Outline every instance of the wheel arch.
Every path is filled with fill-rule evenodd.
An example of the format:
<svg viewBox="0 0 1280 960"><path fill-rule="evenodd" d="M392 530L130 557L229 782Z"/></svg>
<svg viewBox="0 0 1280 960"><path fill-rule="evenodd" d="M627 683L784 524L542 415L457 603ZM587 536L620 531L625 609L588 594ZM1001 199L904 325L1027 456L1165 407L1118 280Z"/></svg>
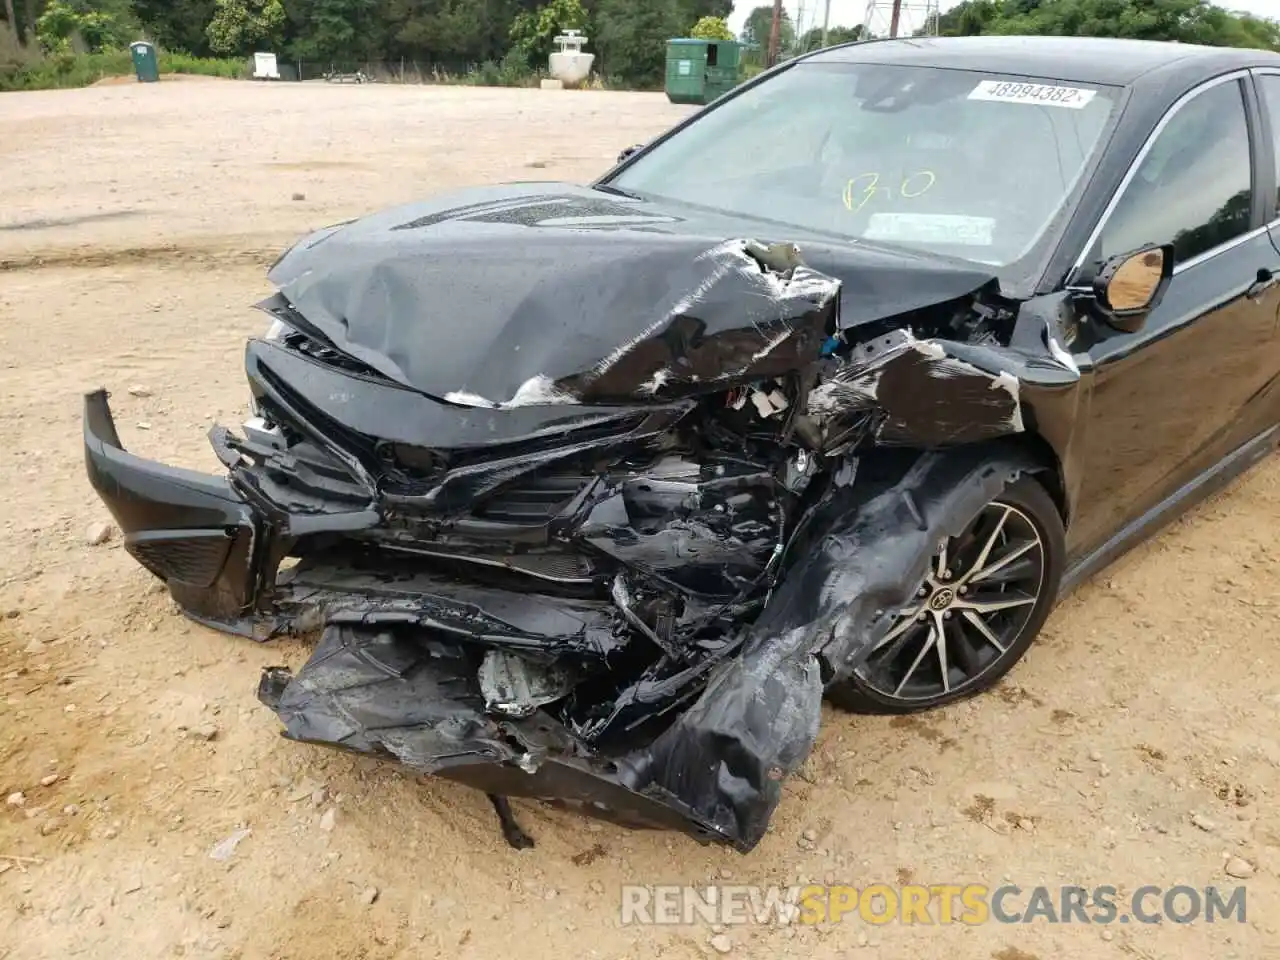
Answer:
<svg viewBox="0 0 1280 960"><path fill-rule="evenodd" d="M1049 439L1037 430L1030 429L1019 433L952 448L962 461L985 460L1018 463L1025 474L1031 476L1044 488L1056 507L1065 530L1069 528L1073 512L1069 486L1062 459Z"/></svg>
<svg viewBox="0 0 1280 960"><path fill-rule="evenodd" d="M1072 512L1066 479L1061 460L1057 452L1051 444L1041 433L1028 431L1011 438L1011 442L1023 451L1036 466L1030 472L1043 485L1057 507L1065 529L1070 526Z"/></svg>
<svg viewBox="0 0 1280 960"><path fill-rule="evenodd" d="M867 692L854 673L892 624L892 611L906 608L942 538L956 536L983 505L1011 490L1015 499L1033 505L1033 522L1043 540L1046 567L1037 609L1010 650L1017 652L990 677L993 683L1016 663L1039 630L1053 605L1065 562L1065 501L1061 470L1048 440L1035 433L1018 433L971 444L909 452L915 462L888 491L895 496L880 495L855 507L846 531L833 524L815 554L825 551L833 557L826 569L861 569L845 582L856 582L863 588L860 594L847 599L841 612L827 621L831 626L829 637L820 649L828 698L839 706L859 713L914 712L921 705L895 704ZM988 687L985 683L955 693L956 700ZM854 542L854 549L831 549L846 537ZM859 531L871 534L857 543ZM874 517L871 523L856 518Z"/></svg>

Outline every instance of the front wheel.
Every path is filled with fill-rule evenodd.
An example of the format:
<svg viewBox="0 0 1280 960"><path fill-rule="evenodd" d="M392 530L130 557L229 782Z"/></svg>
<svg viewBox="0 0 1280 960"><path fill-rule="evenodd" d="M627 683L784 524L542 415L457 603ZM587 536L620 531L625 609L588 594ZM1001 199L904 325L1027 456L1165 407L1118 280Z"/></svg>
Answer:
<svg viewBox="0 0 1280 960"><path fill-rule="evenodd" d="M1035 638L1052 608L1064 566L1064 531L1059 511L1045 489L1032 478L1021 478L986 504L958 535L942 542L912 603L900 613L876 647L848 679L829 686L827 696L836 705L858 713L902 714L936 707L987 690L1019 661Z"/></svg>

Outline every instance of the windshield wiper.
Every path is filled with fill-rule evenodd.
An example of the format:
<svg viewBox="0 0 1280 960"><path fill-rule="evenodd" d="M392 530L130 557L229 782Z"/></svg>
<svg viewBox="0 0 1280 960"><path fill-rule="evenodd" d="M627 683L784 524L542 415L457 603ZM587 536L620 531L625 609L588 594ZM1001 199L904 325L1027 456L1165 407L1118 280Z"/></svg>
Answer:
<svg viewBox="0 0 1280 960"><path fill-rule="evenodd" d="M634 200L643 200L641 196L633 192L615 186L611 184L596 184L593 189Z"/></svg>

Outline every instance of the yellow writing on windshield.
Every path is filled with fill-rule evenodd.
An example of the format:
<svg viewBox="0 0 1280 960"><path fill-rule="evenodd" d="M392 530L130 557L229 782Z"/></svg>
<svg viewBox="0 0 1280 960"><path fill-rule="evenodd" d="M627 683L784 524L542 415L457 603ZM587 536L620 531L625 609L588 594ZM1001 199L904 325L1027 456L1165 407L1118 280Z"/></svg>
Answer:
<svg viewBox="0 0 1280 960"><path fill-rule="evenodd" d="M890 197L896 195L909 199L918 197L929 191L934 185L937 179L935 173L929 170L921 170L903 177L896 191L891 187L881 185L881 175L876 172L867 172L850 179L844 187L842 199L847 211L856 212L863 208L880 190Z"/></svg>

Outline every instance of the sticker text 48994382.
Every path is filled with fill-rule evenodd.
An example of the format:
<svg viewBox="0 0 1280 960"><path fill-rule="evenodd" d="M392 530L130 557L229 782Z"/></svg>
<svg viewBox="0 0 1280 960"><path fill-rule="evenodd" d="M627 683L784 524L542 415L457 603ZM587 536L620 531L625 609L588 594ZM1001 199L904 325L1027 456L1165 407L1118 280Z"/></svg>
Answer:
<svg viewBox="0 0 1280 960"><path fill-rule="evenodd" d="M1071 109L1082 109L1096 96L1096 90L1056 85L1007 81L987 80L979 83L968 95L968 99L1017 103L1059 107Z"/></svg>

